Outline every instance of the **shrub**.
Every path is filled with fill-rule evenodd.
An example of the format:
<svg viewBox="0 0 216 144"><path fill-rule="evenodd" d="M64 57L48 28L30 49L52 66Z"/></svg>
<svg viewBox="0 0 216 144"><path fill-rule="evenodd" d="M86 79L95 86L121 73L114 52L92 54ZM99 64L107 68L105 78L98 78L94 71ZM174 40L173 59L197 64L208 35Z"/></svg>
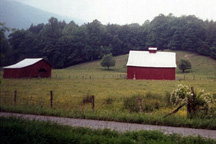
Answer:
<svg viewBox="0 0 216 144"><path fill-rule="evenodd" d="M148 94L144 97L145 96L136 95L124 99L124 108L128 110L130 111L128 112L140 112L139 98L143 98L142 101L142 111L147 112L151 112L155 109L159 109L160 107L160 102L159 104L158 100L154 100L155 97L156 96L151 93L146 93ZM152 96L153 98L150 97ZM146 98L147 97L149 98Z"/></svg>
<svg viewBox="0 0 216 144"><path fill-rule="evenodd" d="M170 107L172 104L171 96L170 92L167 92L166 90L165 97L166 106Z"/></svg>
<svg viewBox="0 0 216 144"><path fill-rule="evenodd" d="M145 112L152 112L154 109L154 105L150 104L145 104L144 109Z"/></svg>
<svg viewBox="0 0 216 144"><path fill-rule="evenodd" d="M214 92L213 97L216 101L216 93L215 94Z"/></svg>
<svg viewBox="0 0 216 144"><path fill-rule="evenodd" d="M113 104L113 101L115 101L111 98L106 98L105 100L105 104Z"/></svg>
<svg viewBox="0 0 216 144"><path fill-rule="evenodd" d="M159 109L160 107L160 106L159 102L155 102L154 107L154 109Z"/></svg>
<svg viewBox="0 0 216 144"><path fill-rule="evenodd" d="M192 87L190 91L190 89L188 86L180 84L177 89L174 90L171 94L171 99L170 97L171 102L175 105L181 105L173 112L176 112L182 107L185 105L187 106L187 113L189 118L195 117L199 117L202 118L207 117L209 113L211 110L211 103L213 103L214 102L213 97L211 94L203 92L205 91L203 90L194 91Z"/></svg>
<svg viewBox="0 0 216 144"><path fill-rule="evenodd" d="M190 88L186 85L179 84L177 89L173 90L171 94L170 101L175 105L182 104L186 104L187 102L188 95L189 97L191 94Z"/></svg>
<svg viewBox="0 0 216 144"><path fill-rule="evenodd" d="M125 109L129 110L129 112L139 112L138 97L140 96L133 96L131 97L125 98L124 100L124 104L123 105Z"/></svg>

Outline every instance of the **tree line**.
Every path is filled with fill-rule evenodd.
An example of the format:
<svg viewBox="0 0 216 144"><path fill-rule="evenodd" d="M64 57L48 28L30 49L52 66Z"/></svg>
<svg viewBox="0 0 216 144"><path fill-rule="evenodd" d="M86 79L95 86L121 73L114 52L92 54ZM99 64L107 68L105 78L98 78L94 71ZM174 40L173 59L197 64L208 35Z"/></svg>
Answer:
<svg viewBox="0 0 216 144"><path fill-rule="evenodd" d="M58 19L51 17L46 24L31 25L27 30L14 30L6 39L4 32L7 30L1 24L1 34L0 32L1 40L1 66L12 64L27 57L31 58L38 57L44 58L52 64L54 68L62 68L88 61L96 60L101 58L106 54L112 53L113 56L127 54L131 50L147 50L148 47L156 47L160 50L168 49L173 50L182 50L189 51L212 57L212 58L216 59L216 22L208 20L204 21L192 15L190 16L186 16L176 17L171 14L167 15L160 14L151 21L147 20L141 25L136 23L123 25L111 24L103 25L100 21L96 20L80 26L73 21L67 23L64 21L58 21Z"/></svg>

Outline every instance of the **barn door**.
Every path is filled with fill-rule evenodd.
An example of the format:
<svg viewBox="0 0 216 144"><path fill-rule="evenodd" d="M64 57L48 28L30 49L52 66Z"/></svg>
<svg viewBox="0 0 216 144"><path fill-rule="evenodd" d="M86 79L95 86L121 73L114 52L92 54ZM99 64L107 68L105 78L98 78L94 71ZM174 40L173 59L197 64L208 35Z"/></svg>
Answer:
<svg viewBox="0 0 216 144"><path fill-rule="evenodd" d="M47 77L47 70L44 68L40 68L38 71L38 77Z"/></svg>

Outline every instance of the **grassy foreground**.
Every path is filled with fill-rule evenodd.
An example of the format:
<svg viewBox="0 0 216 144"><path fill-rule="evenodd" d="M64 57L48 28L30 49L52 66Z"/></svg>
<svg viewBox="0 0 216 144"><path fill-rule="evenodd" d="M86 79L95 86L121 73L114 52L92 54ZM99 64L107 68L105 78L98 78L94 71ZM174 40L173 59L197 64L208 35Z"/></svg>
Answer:
<svg viewBox="0 0 216 144"><path fill-rule="evenodd" d="M115 131L111 131L107 129L103 130L93 130L86 128L75 128L67 126L62 126L46 122L42 122L34 121L24 120L13 118L0 118L0 127L1 133L0 138L2 144L21 143L50 143L54 144L57 143L61 143L68 144L66 143L87 144L98 144L96 143L105 144L117 144L115 143L124 144L137 144L141 143L152 144L182 144L180 143L189 144L211 144L216 143L216 140L208 139L200 137L183 137L177 134L165 135L163 133L156 131L144 131L132 132L120 133Z"/></svg>
<svg viewBox="0 0 216 144"><path fill-rule="evenodd" d="M116 66L109 71L106 70L100 66L100 61L89 62L64 69L56 70L52 70L52 79L3 79L1 84L0 95L0 111L7 111L25 113L71 117L107 120L140 123L175 126L180 126L197 128L216 129L216 106L212 104L213 112L209 117L205 117L194 119L186 119L186 108L181 109L179 112L166 118L162 118L177 107L170 105L168 92L169 93L176 88L178 84L184 84L197 89L203 89L206 91L216 95L216 61L207 57L197 55L192 53L184 52L177 52L177 61L182 58L189 59L193 65L190 73L182 74L177 68L176 73L177 81L162 81L138 80L134 81L125 79L126 75L126 69L127 55L120 56L116 57ZM83 103L84 99L91 95L95 95L95 107L93 112L91 103ZM139 104L137 98L142 97L143 112L139 112ZM50 105L50 91L53 91L52 109ZM17 90L16 100L14 100L14 91Z"/></svg>

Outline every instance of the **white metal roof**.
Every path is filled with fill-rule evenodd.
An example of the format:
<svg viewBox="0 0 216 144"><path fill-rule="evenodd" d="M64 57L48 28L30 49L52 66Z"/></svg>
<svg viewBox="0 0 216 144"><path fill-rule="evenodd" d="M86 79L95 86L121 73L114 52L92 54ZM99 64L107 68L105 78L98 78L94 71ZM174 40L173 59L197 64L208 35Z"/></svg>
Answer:
<svg viewBox="0 0 216 144"><path fill-rule="evenodd" d="M41 58L27 58L13 65L7 66L3 68L9 68L7 69L12 68L21 68L29 66L34 64L40 61L41 60L43 59Z"/></svg>
<svg viewBox="0 0 216 144"><path fill-rule="evenodd" d="M176 54L172 52L158 52L158 51L155 53L149 53L149 51L130 51L129 54L128 63L127 61L127 66L147 67L151 67L166 68L175 68L176 66Z"/></svg>

